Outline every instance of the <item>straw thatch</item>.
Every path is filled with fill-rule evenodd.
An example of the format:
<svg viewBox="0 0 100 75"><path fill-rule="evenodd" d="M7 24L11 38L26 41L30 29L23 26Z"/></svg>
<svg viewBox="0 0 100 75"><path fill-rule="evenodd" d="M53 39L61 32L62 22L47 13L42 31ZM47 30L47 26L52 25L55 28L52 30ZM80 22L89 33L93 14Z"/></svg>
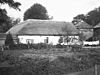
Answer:
<svg viewBox="0 0 100 75"><path fill-rule="evenodd" d="M17 25L16 25L10 29L7 33L9 33L9 32L13 35L26 35L24 34L28 35L26 34L31 35L59 35L74 34L78 34L78 31L72 23L59 21L44 20L38 20L31 19L27 20Z"/></svg>

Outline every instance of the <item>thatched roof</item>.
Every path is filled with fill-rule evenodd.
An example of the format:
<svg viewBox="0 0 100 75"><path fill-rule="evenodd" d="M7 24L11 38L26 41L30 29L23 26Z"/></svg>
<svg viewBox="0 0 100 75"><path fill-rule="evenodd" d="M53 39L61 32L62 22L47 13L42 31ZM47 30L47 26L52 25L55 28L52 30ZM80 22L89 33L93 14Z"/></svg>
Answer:
<svg viewBox="0 0 100 75"><path fill-rule="evenodd" d="M93 27L96 28L100 28L100 23L95 26Z"/></svg>
<svg viewBox="0 0 100 75"><path fill-rule="evenodd" d="M9 32L13 35L23 35L25 34L28 35L26 34L31 35L57 35L72 34L78 34L78 31L72 23L59 21L44 20L38 20L30 19L28 20L27 20L17 25L16 25L10 29L7 33Z"/></svg>
<svg viewBox="0 0 100 75"><path fill-rule="evenodd" d="M81 22L79 23L75 26L79 29L89 29L93 28L93 27L85 22Z"/></svg>

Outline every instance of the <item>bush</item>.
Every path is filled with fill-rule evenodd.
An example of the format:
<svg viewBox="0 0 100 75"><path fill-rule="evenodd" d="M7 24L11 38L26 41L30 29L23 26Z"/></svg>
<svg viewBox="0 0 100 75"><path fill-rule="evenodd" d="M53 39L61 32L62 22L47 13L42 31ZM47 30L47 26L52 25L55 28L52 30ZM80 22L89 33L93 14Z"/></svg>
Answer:
<svg viewBox="0 0 100 75"><path fill-rule="evenodd" d="M11 33L7 34L5 42L5 45L8 46L12 47L14 44L13 38L11 34L9 34Z"/></svg>
<svg viewBox="0 0 100 75"><path fill-rule="evenodd" d="M56 48L63 48L63 45L59 44L58 45L57 43Z"/></svg>
<svg viewBox="0 0 100 75"><path fill-rule="evenodd" d="M28 49L28 45L26 44L15 44L13 45L9 45L9 49L12 50L22 50L20 49L24 50L22 49ZM6 47L3 48L6 50L8 50L8 48Z"/></svg>
<svg viewBox="0 0 100 75"><path fill-rule="evenodd" d="M54 46L49 44L43 43L40 43L36 44L32 44L31 43L30 48L37 49L42 49L53 48Z"/></svg>
<svg viewBox="0 0 100 75"><path fill-rule="evenodd" d="M11 45L11 48L9 45L10 49L14 50L19 49L42 49L53 48L55 46L48 44L43 43L39 43L37 44L29 44L31 45L23 44L19 44Z"/></svg>
<svg viewBox="0 0 100 75"><path fill-rule="evenodd" d="M28 49L28 45L26 44L17 44L17 47L20 49Z"/></svg>

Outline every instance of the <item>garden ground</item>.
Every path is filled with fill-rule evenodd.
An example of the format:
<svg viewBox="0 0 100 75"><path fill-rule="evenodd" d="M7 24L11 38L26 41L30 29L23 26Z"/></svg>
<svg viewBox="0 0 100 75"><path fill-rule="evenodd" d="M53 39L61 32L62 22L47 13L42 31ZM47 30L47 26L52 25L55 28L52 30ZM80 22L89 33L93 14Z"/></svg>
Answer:
<svg viewBox="0 0 100 75"><path fill-rule="evenodd" d="M49 65L50 69L49 71L50 75L94 75L94 69L93 67L89 68L88 68L85 70L82 69L82 71L80 67L80 69L77 69L79 65L78 65L79 63L76 62L75 64L76 59L77 61L81 59L77 59L77 55L82 55L82 56L86 55L87 51L88 53L89 51L88 49L84 49L84 51L76 52L69 52L69 51L65 49L60 49L60 48L58 49L53 49L49 50L51 49L37 50L5 50L4 53L5 57L7 55L15 56L14 57L26 58L30 59L29 58L35 59L38 58L36 59L41 58L45 58L51 60L49 61L50 67ZM83 68L84 65L82 64L80 64L82 66L79 66ZM73 58L73 56L75 60L73 63ZM28 64L33 64L29 62L28 62ZM86 60L86 63L84 64L89 65L87 64L86 64L87 62ZM5 67L4 61L2 64L4 64ZM68 59L68 58L72 58L72 59ZM7 60L5 63L7 64ZM26 65L25 68L27 68ZM42 75L47 75L45 74L44 74ZM84 66L86 67L88 66ZM11 68L11 65L10 66ZM99 66L98 67L99 69Z"/></svg>

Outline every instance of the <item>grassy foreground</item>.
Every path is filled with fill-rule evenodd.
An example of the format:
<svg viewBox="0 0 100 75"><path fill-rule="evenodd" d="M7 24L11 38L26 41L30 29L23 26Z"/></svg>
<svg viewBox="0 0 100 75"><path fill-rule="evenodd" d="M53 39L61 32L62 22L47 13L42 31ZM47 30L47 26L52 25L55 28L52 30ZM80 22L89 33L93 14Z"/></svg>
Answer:
<svg viewBox="0 0 100 75"><path fill-rule="evenodd" d="M12 51L14 50L10 51L5 51L3 55L2 59L0 63L7 62L10 66L13 65L13 67L6 67L6 68L4 67L0 68L0 75L82 75L83 72L84 74L85 75L94 75L93 70L93 64L86 54L84 55L83 53L85 52L76 52L78 53L72 52L67 52L65 49L61 50L63 49L58 49L56 50L37 50L39 51L33 50L23 50L17 51L19 50ZM86 74L86 72L90 72L90 74Z"/></svg>

